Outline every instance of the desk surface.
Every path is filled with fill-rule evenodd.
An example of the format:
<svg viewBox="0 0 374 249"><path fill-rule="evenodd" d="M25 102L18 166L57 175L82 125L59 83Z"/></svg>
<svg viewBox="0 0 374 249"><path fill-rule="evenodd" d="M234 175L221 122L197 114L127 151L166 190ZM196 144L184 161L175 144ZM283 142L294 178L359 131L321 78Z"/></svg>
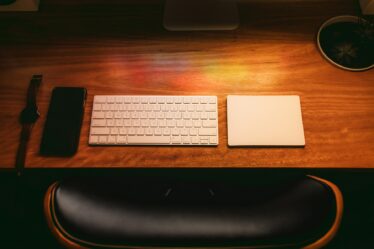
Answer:
<svg viewBox="0 0 374 249"><path fill-rule="evenodd" d="M145 6L134 4L127 5L122 1L83 1L79 4L67 1L52 0L44 1L39 13L0 13L0 134L1 140L0 167L13 167L21 128L18 122L19 112L23 109L29 79L33 73L44 73L44 81L38 98L42 118L38 120L33 131L26 160L27 167L216 167L374 167L374 70L357 73L344 71L331 65L322 58L315 45L315 35L321 23L331 16L358 13L358 0L308 1L290 4L249 3L241 5L242 26L237 31L223 32L166 32L161 28L162 4L152 4ZM201 95L217 95L219 100L219 137L219 147L88 147L89 124L94 94ZM306 148L228 148L227 143L226 98L228 94L259 95L300 95L306 140ZM80 86L88 88L88 98L78 153L72 158L47 158L37 155L52 89L56 86Z"/></svg>

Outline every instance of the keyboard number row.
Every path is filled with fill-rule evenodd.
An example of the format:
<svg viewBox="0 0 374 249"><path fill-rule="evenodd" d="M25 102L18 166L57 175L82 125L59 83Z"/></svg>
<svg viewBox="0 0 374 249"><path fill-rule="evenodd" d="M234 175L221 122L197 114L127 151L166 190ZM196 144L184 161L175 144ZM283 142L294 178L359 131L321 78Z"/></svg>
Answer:
<svg viewBox="0 0 374 249"><path fill-rule="evenodd" d="M137 104L135 103L153 104L160 103L158 104L166 103L189 104L191 103L196 104L200 104L198 103L204 104L209 103L214 104L217 102L217 98L214 96L102 96L98 95L94 97L94 101L97 103L132 103Z"/></svg>

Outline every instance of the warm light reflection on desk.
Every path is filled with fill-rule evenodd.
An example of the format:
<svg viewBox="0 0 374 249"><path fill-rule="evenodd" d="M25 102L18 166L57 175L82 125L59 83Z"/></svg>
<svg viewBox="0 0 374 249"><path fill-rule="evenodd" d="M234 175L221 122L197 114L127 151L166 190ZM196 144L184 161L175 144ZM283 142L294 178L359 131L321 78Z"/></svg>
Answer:
<svg viewBox="0 0 374 249"><path fill-rule="evenodd" d="M200 55L194 52L176 53L157 53L146 55L141 54L131 55L124 54L116 55L114 60L110 55L103 59L103 64L110 78L119 79L126 81L131 80L131 85L138 88L146 87L151 85L164 84L175 87L175 90L189 92L215 92L220 89L224 88L235 91L236 88L240 88L244 85L252 85L252 88L264 86L268 88L282 81L283 75L280 68L285 61L275 55L268 58L269 63L265 64L257 63L256 55L256 51L252 52L252 56L236 51L226 50L214 58L206 55Z"/></svg>

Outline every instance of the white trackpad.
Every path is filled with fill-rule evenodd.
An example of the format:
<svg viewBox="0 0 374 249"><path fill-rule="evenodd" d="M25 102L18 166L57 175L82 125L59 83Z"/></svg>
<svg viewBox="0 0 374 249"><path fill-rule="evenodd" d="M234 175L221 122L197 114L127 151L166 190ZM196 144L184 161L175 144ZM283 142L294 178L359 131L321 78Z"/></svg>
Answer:
<svg viewBox="0 0 374 249"><path fill-rule="evenodd" d="M235 96L231 95L227 97L228 145L231 146L305 146L305 142L302 118L300 102L299 96Z"/></svg>

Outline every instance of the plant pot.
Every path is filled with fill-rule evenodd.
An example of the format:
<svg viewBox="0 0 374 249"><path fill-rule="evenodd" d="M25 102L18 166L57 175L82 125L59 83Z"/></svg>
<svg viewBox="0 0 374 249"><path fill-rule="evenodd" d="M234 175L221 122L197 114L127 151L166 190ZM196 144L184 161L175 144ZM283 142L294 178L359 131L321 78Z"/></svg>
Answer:
<svg viewBox="0 0 374 249"><path fill-rule="evenodd" d="M323 23L318 32L317 37L317 45L322 55L332 64L340 68L351 71L362 71L374 68L374 46L369 37L364 36L363 29L363 25L369 23L365 20L356 16L338 16L330 19Z"/></svg>

